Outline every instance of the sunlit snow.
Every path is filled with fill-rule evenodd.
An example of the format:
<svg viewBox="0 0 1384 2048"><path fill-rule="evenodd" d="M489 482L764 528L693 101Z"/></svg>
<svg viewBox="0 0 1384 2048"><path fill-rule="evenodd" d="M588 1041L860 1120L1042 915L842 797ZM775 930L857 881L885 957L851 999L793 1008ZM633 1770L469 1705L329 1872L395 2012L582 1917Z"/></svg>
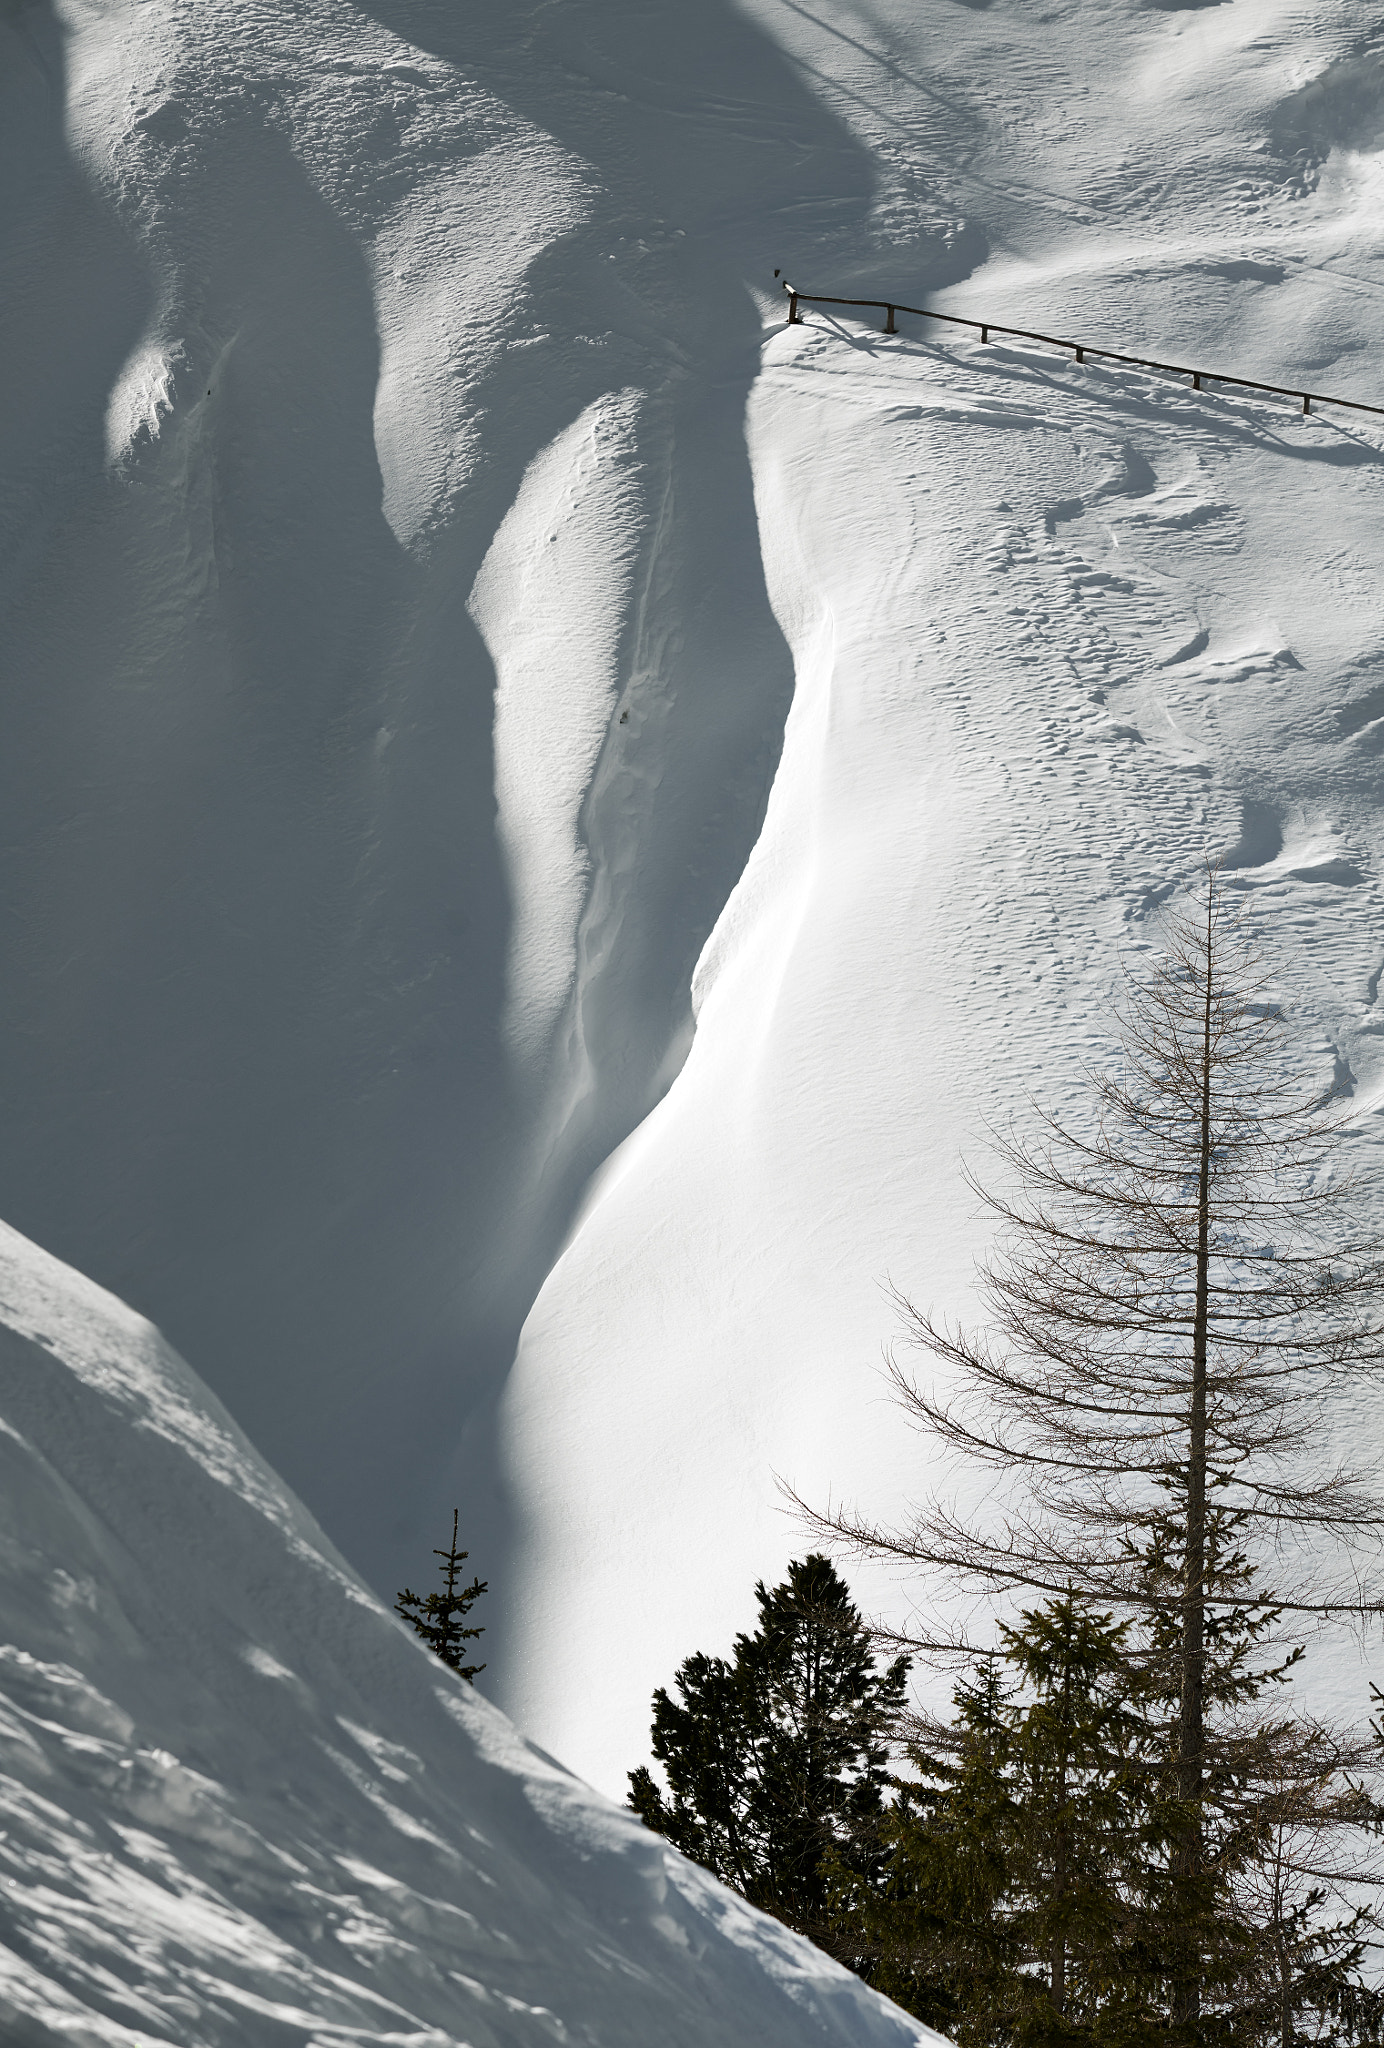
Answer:
<svg viewBox="0 0 1384 2048"><path fill-rule="evenodd" d="M749 1909L518 1736L500 1713L444 1668L372 1598L180 1360L140 1318L12 1232L0 1229L0 1750L0 2033L7 2042L134 2048L247 2048L274 2041L491 2048L739 2041L906 2044L933 2039L815 1950Z"/></svg>
<svg viewBox="0 0 1384 2048"><path fill-rule="evenodd" d="M789 329L776 268L804 290L899 299L1379 403L1384 54L1359 0L991 0L275 0L14 0L0 11L0 594L4 683L0 1216L158 1321L367 1579L386 1594L418 1571L454 1503L490 1593L487 1688L543 1746L612 1793L645 1751L650 1693L691 1649L721 1649L802 1542L774 1480L890 1513L931 1473L879 1387L885 1280L959 1312L981 1235L957 1162L1031 1090L1062 1103L1109 1046L1109 989L1210 850L1264 919L1304 1048L1354 1095L1361 1158L1378 1145L1384 423L974 338L811 308ZM1352 1645L1321 1667L1324 1695L1354 1712L1369 1674ZM863 1578L866 1597L904 1614L929 1588ZM1374 1444L1384 1417L1347 1409L1342 1430Z"/></svg>

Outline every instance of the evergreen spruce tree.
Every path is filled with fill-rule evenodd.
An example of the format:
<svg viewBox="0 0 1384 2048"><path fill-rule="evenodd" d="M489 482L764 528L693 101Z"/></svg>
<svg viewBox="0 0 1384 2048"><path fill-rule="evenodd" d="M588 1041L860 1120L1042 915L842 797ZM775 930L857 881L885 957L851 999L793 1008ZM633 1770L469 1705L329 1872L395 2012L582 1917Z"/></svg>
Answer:
<svg viewBox="0 0 1384 2048"><path fill-rule="evenodd" d="M1237 1744L1220 1734L1208 1776L1203 1884L1193 1894L1175 1865L1184 1822L1165 1748L1170 1704L1158 1657L1140 1651L1137 1620L1116 1622L1066 1595L1022 1616L958 1687L951 1723L917 1721L906 1750L917 1776L901 1780L878 1825L884 1860L867 1882L839 1863L831 1872L832 1907L857 1938L870 1982L966 2048L1183 2048L1307 2048L1307 2043L1380 2043L1384 1998L1367 1980L1380 1918L1368 1894L1380 1874L1354 1847L1380 1829L1381 1810L1367 1784L1369 1756L1301 1717L1243 1716ZM1252 1654L1266 1617L1250 1615L1239 1629L1216 1630L1207 1675L1208 1707L1243 1706L1297 1664L1292 1656L1266 1675ZM1202 2009L1190 2027L1177 1997L1189 1948L1196 1954Z"/></svg>
<svg viewBox="0 0 1384 2048"><path fill-rule="evenodd" d="M787 1580L770 1591L758 1583L759 1624L754 1634L738 1636L731 1661L699 1654L687 1659L676 1674L677 1700L662 1688L654 1695L653 1754L664 1771L666 1791L646 1767L630 1773L631 1805L646 1823L751 1901L848 1962L857 1961L859 1938L829 1911L825 1863L830 1855L863 1869L882 1854L874 1833L888 1782L889 1734L902 1709L908 1662L902 1655L880 1671L871 1653L870 1635L844 1583L825 1556L792 1562Z"/></svg>
<svg viewBox="0 0 1384 2048"><path fill-rule="evenodd" d="M1026 1614L957 1689L952 1722L919 1723L907 1752L918 1776L904 1782L880 1829L889 1850L883 1880L870 1893L838 1872L833 1893L838 1911L862 1917L872 1957L871 1982L967 2048L1058 2048L1058 2044L1156 2040L1148 1939L1156 1905L1147 1897L1151 1785L1145 1768L1146 1728L1125 1700L1126 1625L1089 1612L1068 1595Z"/></svg>
<svg viewBox="0 0 1384 2048"><path fill-rule="evenodd" d="M956 1687L951 1725L915 1728L906 1753L916 1776L895 1780L893 1800L881 1810L875 1829L875 1856L868 1862L835 1857L828 1862L829 1906L843 1938L854 1942L866 1980L938 2031L967 2045L988 2042L1015 2008L1022 1956L1009 1913L1015 1831L1014 1788L1006 1710L1008 1691L998 1661L990 1657Z"/></svg>
<svg viewBox="0 0 1384 2048"><path fill-rule="evenodd" d="M471 1684L485 1665L463 1663L464 1644L479 1637L484 1631L483 1626L465 1626L464 1620L476 1600L488 1589L488 1583L475 1578L469 1586L459 1585L460 1567L470 1553L457 1547L458 1511L454 1509L453 1541L449 1549L433 1551L442 1560L439 1568L444 1590L420 1597L406 1588L397 1597L395 1609L446 1665Z"/></svg>
<svg viewBox="0 0 1384 2048"><path fill-rule="evenodd" d="M1067 1593L1001 1630L1004 1658L1016 1675L1017 1695L1008 1720L1015 1784L1012 1864L1014 1931L1028 1965L1015 2038L1029 2048L1079 2041L1110 2043L1153 2039L1158 1986L1151 1972L1151 1933L1157 1924L1156 1816L1150 1807L1150 1729L1128 1691L1130 1624L1090 1610Z"/></svg>

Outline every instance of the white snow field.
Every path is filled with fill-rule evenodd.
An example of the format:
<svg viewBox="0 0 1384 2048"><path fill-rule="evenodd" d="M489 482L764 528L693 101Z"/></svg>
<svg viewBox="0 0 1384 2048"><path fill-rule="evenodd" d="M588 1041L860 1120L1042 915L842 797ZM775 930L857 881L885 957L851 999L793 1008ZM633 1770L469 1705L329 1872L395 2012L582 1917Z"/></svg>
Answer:
<svg viewBox="0 0 1384 2048"><path fill-rule="evenodd" d="M1383 404L1384 41L1360 0L1053 0L0 0L0 957L0 1216L156 1319L378 1589L416 1581L455 1501L490 1596L487 1686L547 1748L612 1792L645 1751L650 1692L692 1648L721 1649L806 1536L782 1513L773 1475L890 1513L929 1473L879 1394L883 1278L959 1309L980 1237L957 1157L1030 1089L1062 1099L1109 1042L1107 991L1209 847L1262 909L1303 1039L1356 1095L1361 1148L1378 1147L1384 421L1232 395L902 320L896 339L822 309L788 330L774 267L807 291L881 294ZM1351 1648L1331 1668L1342 1705L1363 1703L1366 1674ZM1361 1406L1342 1426L1374 1445L1384 1418ZM871 1587L898 1612L928 1587Z"/></svg>
<svg viewBox="0 0 1384 2048"><path fill-rule="evenodd" d="M146 1321L9 1230L0 1229L0 1631L0 2039L17 2048L329 2048L352 2043L408 2048L706 2048L903 2047L938 2040L811 1946L748 1907L522 1739L502 1715L446 1669L374 1600L224 1412Z"/></svg>

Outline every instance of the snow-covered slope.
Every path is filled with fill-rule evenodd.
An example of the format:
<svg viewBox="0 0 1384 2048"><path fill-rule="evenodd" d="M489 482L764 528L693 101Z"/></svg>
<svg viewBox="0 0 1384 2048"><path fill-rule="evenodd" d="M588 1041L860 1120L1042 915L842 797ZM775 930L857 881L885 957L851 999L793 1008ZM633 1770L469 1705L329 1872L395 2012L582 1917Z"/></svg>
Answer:
<svg viewBox="0 0 1384 2048"><path fill-rule="evenodd" d="M902 1427L877 1378L880 1345L894 1333L885 1276L922 1300L963 1308L980 1228L957 1165L1031 1088L1050 1102L1075 1095L1082 1059L1106 1057L1120 957L1155 941L1159 909L1208 849L1227 851L1281 964L1284 997L1328 1081L1335 1061L1356 1089L1373 1173L1381 1086L1376 993L1384 947L1372 672L1379 625L1368 565L1381 551L1382 477L1342 435L1247 414L1228 424L1210 406L1126 380L1074 374L1021 350L933 354L909 339L887 345L818 328L773 341L751 411L774 594L797 655L798 690L765 833L697 972L697 1036L678 1083L611 1164L530 1318L509 1398L509 1444L532 1515L533 1678L521 1715L613 1788L647 1713L633 1681L626 1724L572 1690L585 1658L628 1659L649 1688L690 1649L725 1641L724 1598L803 1541L774 1492L774 1472L820 1503L843 1494L885 1515L927 1483L926 1447ZM635 1614L582 1611L583 1589L616 1573ZM928 1603L928 1586L871 1587L893 1612ZM1368 1688L1351 1651L1338 1706L1359 1713ZM828 498L822 478L868 472L869 488ZM1383 1416L1347 1410L1343 1425L1378 1443Z"/></svg>
<svg viewBox="0 0 1384 2048"><path fill-rule="evenodd" d="M867 157L768 37L729 7L599 0L489 8L352 0L7 0L0 12L0 637L5 745L0 754L0 1214L156 1317L378 1585L397 1586L462 1491L478 1556L505 1580L493 1412L521 1324L589 1171L655 1101L687 1046L690 971L757 834L792 686L791 661L765 595L741 419L761 330L743 278L768 274L800 209L840 221L843 250L868 206Z"/></svg>
<svg viewBox="0 0 1384 2048"><path fill-rule="evenodd" d="M804 1542L774 1490L776 1472L818 1503L843 1495L886 1517L928 1484L927 1449L903 1429L876 1378L880 1347L894 1332L881 1278L947 1310L964 1310L981 1231L957 1159L1032 1089L1051 1102L1072 1095L1084 1060L1105 1054L1120 954L1154 941L1159 907L1214 851L1251 895L1304 1043L1355 1092L1371 1176L1379 1159L1381 937L1384 423L1348 413L1303 421L1287 401L1249 403L1016 345L986 347L904 318L899 338L809 307L806 326L768 333L747 423L769 595L793 651L797 690L763 834L696 973L696 1039L674 1089L609 1164L528 1322L505 1413L516 1492L529 1506L521 1719L612 1788L641 1745L650 1691L692 1647L721 1648L749 1618L749 1586ZM792 12L794 48L839 79L838 108L868 137L884 172L880 218L906 217L908 191L947 192L991 254L940 306L1384 402L1384 358L1364 356L1384 280L1373 191L1384 124L1384 72L1361 13L1237 3L1210 9L877 7ZM1369 1697L1357 1644L1316 1666L1316 1699L1355 1717ZM623 1719L573 1686L592 1650L629 1671ZM879 251L870 288L918 301L919 268ZM1339 1426L1354 1445L1384 1441L1384 1415L1347 1402ZM865 1581L893 1614L928 1605L930 1587ZM851 291L820 263L792 278L806 290Z"/></svg>
<svg viewBox="0 0 1384 2048"><path fill-rule="evenodd" d="M1378 1078L1381 436L1363 424L905 328L894 342L822 315L786 332L773 267L807 289L884 291L1182 359L1384 400L1374 339L1384 73L1374 18L1358 1L864 0L7 0L0 8L0 600L4 735L0 758L0 1213L156 1317L378 1587L413 1576L455 1498L492 1596L493 1683L531 1731L612 1790L641 1752L651 1690L689 1649L724 1645L801 1537L777 1512L773 1473L890 1508L927 1475L879 1398L880 1277L960 1307L975 1241L955 1152L1028 1086L1062 1094L1102 1035L1115 958L1210 846L1227 848L1282 936L1304 1029L1355 1081L1367 1145Z"/></svg>
<svg viewBox="0 0 1384 2048"><path fill-rule="evenodd" d="M446 1671L367 1592L188 1369L142 1318L6 1229L0 1253L0 2032L14 2048L266 2048L266 2044L396 2043L423 2048L534 2048L823 2042L896 2048L935 2039L822 1955L743 1904L525 1742L495 1709Z"/></svg>

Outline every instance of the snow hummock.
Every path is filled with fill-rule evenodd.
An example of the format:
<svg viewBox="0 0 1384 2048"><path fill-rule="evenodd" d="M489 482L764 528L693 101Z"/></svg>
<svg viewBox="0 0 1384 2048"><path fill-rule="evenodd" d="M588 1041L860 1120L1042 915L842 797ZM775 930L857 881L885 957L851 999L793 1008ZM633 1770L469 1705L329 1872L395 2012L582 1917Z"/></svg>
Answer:
<svg viewBox="0 0 1384 2048"><path fill-rule="evenodd" d="M8 1229L0 1232L0 2035L27 2048L263 2048L268 2042L409 2044L421 2048L525 2048L818 2042L899 2048L936 2039L809 1945L754 1911L520 1737L500 1712L439 1664L363 1586L194 1375L142 1318Z"/></svg>

